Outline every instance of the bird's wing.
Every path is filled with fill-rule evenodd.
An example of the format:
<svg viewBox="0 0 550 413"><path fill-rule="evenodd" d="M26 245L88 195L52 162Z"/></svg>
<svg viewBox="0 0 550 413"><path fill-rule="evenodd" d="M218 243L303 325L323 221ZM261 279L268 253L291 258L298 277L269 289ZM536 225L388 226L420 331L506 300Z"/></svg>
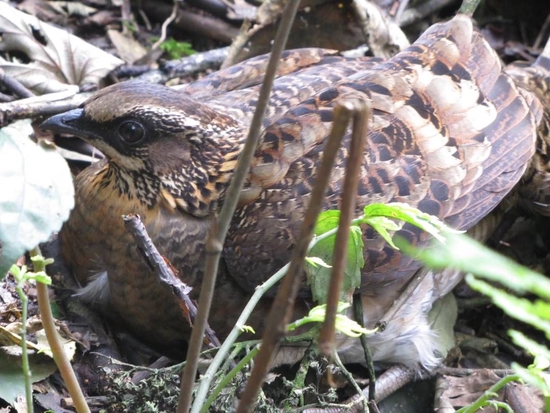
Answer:
<svg viewBox="0 0 550 413"><path fill-rule="evenodd" d="M252 288L287 262L308 202L332 120L332 110L337 101L361 94L370 98L374 112L368 136L358 193L358 208L374 202L406 202L440 218L459 229L467 229L491 211L521 177L534 149L538 102L519 91L510 77L503 73L498 57L465 16L458 16L451 21L433 26L410 47L386 62L354 74L301 100L291 98L283 112L268 120L247 183L225 244L224 257L233 276L246 288ZM401 281L416 268L410 259L391 249L371 229L364 230L366 246L366 262L362 285L367 286ZM349 133L339 153L325 202L325 208L339 208L349 137ZM399 233L415 245L422 245L428 237L419 230L407 226Z"/></svg>
<svg viewBox="0 0 550 413"><path fill-rule="evenodd" d="M518 190L520 203L528 209L550 217L550 87L550 59L542 55L534 64L520 63L511 64L506 67L506 72L512 76L518 85L527 90L526 96L538 99L541 103L543 111L535 115L541 118L538 129L535 155L532 159L527 172L524 176Z"/></svg>
<svg viewBox="0 0 550 413"><path fill-rule="evenodd" d="M174 87L175 89L192 96L197 99L202 98L222 95L230 91L248 88L262 83L265 75L270 54L264 54L234 65L228 68L217 71L194 82ZM303 49L296 49L283 52L277 70L276 77L280 77L297 72L301 70L312 66L321 65L344 59L338 56L338 52L334 50L315 48L305 48Z"/></svg>
<svg viewBox="0 0 550 413"><path fill-rule="evenodd" d="M306 65L296 64L293 71L276 78L271 92L265 116L264 126L267 127L286 114L291 109L299 105L309 98L343 81L350 76L359 71L373 67L380 63L382 59L369 57L361 58L348 58L328 53L322 49L300 49L296 51L290 51L289 54L299 56L311 50L315 54L326 52L317 62ZM244 72L240 77L243 83L238 85L223 86L223 89L233 89L227 93L216 92L201 99L209 106L223 113L229 114L240 121L244 128L248 126L256 107L260 86L264 73L260 71L256 74L253 81L248 80L244 74L250 71L248 60L239 65L235 73ZM223 79L227 73L222 73L215 78ZM192 97L196 99L202 95L193 94ZM213 82L207 81L207 88ZM299 61L298 56L294 60Z"/></svg>

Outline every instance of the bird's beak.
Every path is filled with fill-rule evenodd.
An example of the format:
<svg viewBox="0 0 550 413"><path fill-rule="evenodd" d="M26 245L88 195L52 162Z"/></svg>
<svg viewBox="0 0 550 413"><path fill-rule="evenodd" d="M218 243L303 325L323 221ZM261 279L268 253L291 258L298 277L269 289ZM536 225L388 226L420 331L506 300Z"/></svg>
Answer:
<svg viewBox="0 0 550 413"><path fill-rule="evenodd" d="M54 132L77 135L78 136L82 136L82 130L79 126L80 121L83 117L83 109L79 108L63 113L53 116L48 119L41 124L40 127L42 129L50 130Z"/></svg>

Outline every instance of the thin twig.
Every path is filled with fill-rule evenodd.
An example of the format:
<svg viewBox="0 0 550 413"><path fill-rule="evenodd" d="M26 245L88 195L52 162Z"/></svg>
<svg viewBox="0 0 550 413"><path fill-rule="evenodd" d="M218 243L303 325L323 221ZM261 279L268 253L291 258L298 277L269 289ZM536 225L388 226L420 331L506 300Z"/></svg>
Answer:
<svg viewBox="0 0 550 413"><path fill-rule="evenodd" d="M42 322L47 339L52 351L55 362L59 370L76 409L78 413L89 413L90 411L69 360L55 326L55 324L50 305L47 285L42 283L38 282L36 286L37 290L37 296ZM44 267L40 262L36 262L34 267L35 272L45 271ZM37 247L31 251L31 256L42 256L40 249Z"/></svg>
<svg viewBox="0 0 550 413"><path fill-rule="evenodd" d="M481 368L477 369L463 368L456 368L444 366L440 366L433 372L440 375L445 375L457 377L465 377L485 371L489 371L494 374L501 378L517 373L511 369L485 369Z"/></svg>
<svg viewBox="0 0 550 413"><path fill-rule="evenodd" d="M323 202L333 166L342 139L346 131L350 118L350 113L343 105L337 105L334 109L334 120L329 139L323 152L322 162L318 172L317 178L303 222L300 237L293 249L288 271L282 282L268 316L259 353L255 360L255 364L236 413L243 413L252 411L258 392L269 369L280 342L286 331L286 326L290 321L293 311L295 299L301 283L304 259L307 253L314 231L318 216L322 209Z"/></svg>
<svg viewBox="0 0 550 413"><path fill-rule="evenodd" d="M9 90L14 93L17 97L22 98L28 98L33 97L36 95L24 86L21 82L14 77L6 74L4 70L0 68L0 82Z"/></svg>
<svg viewBox="0 0 550 413"><path fill-rule="evenodd" d="M541 47L543 41L549 28L550 28L550 14L549 14L546 19L542 26L538 35L534 43L532 49L536 50L540 47Z"/></svg>
<svg viewBox="0 0 550 413"><path fill-rule="evenodd" d="M236 63L239 54L249 41L253 35L275 21L289 2L294 0L266 0L261 3L260 7L257 8L254 23L248 20L244 21L237 35L231 43L227 58L222 64L222 68L226 68Z"/></svg>
<svg viewBox="0 0 550 413"><path fill-rule="evenodd" d="M148 366L148 369L137 372L131 379L131 383L137 384L141 381L146 379L154 373L160 369L167 367L173 363L168 357L162 356Z"/></svg>
<svg viewBox="0 0 550 413"><path fill-rule="evenodd" d="M344 280L344 272L347 262L347 255L349 242L350 224L356 209L356 197L360 174L360 170L364 159L364 150L365 142L368 131L367 121L371 116L371 103L365 99L359 99L355 101L344 103L344 107L353 115L353 125L349 156L346 167L339 223L335 241L335 246L332 264L332 268L327 298L327 303L325 319L322 326L319 338L319 349L321 354L328 358L335 352L335 323L338 305Z"/></svg>
<svg viewBox="0 0 550 413"><path fill-rule="evenodd" d="M178 12L179 2L178 0L174 0L173 2L173 6L172 11L170 15L163 23L161 27L161 35L159 39L152 45L151 50L152 51L156 50L166 39L167 35L167 29L170 23L174 21L177 16Z"/></svg>
<svg viewBox="0 0 550 413"><path fill-rule="evenodd" d="M368 399L361 389L355 380L353 376L346 368L339 357L338 353L334 352L333 356L335 364L339 367L342 374L346 379L350 385L354 388L358 397L357 402L362 404L364 412L368 412Z"/></svg>
<svg viewBox="0 0 550 413"><path fill-rule="evenodd" d="M76 108L84 102L90 95L89 93L76 94L69 92L61 92L9 102L4 103L0 103L0 126L4 126L14 120L40 116L50 116Z"/></svg>
<svg viewBox="0 0 550 413"><path fill-rule="evenodd" d="M226 43L230 43L234 37L238 35L238 29L234 27L230 24L220 19L186 10L179 8L176 20L172 24L173 28L195 33L199 35ZM152 19L163 21L171 14L172 6L158 1L147 1L142 3L142 10Z"/></svg>
<svg viewBox="0 0 550 413"><path fill-rule="evenodd" d="M502 378L488 389L475 401L473 403L458 410L457 413L473 413L477 412L481 410L485 407L489 405L490 399L494 397L501 389L509 383L520 380L521 378L518 374L514 374Z"/></svg>
<svg viewBox="0 0 550 413"><path fill-rule="evenodd" d="M123 23L132 24L134 23L133 20L131 12L131 4L130 0L122 0L121 9L121 19ZM124 35L128 35L129 29L128 25L124 24L122 26L122 31Z"/></svg>
<svg viewBox="0 0 550 413"><path fill-rule="evenodd" d="M230 382L250 361L258 352L258 348L254 348L252 351L245 355L242 359L224 378L212 391L208 398L205 402L203 407L201 413L207 412L210 406L214 401L219 394Z"/></svg>
<svg viewBox="0 0 550 413"><path fill-rule="evenodd" d="M197 313L197 308L189 296L191 288L181 281L175 274L175 270L167 262L158 251L148 234L146 229L141 220L140 216L136 214L122 215L125 227L134 239L137 245L138 249L146 263L154 272L160 283L170 288L172 292L177 299L180 307L185 317L192 327L195 321ZM206 324L205 344L211 348L219 347L220 343L213 330Z"/></svg>
<svg viewBox="0 0 550 413"><path fill-rule="evenodd" d="M241 333L242 326L246 324L248 318L257 304L266 292L270 290L275 284L279 282L287 271L289 265L287 264L265 282L261 285L257 287L253 295L241 313L233 328L222 344L207 370L201 377L200 385L195 397L196 401L191 412L192 413L198 413L201 408L202 402L207 396L209 392L211 383L217 370L220 366L227 358L229 351Z"/></svg>
<svg viewBox="0 0 550 413"><path fill-rule="evenodd" d="M260 138L260 132L280 57L284 48L300 2L299 0L292 0L286 8L274 42L272 53L268 65L264 81L260 90L257 107L253 117L247 139L234 174L218 219L214 219L207 243L207 255L197 317L192 333L187 354L187 361L182 377L181 392L177 410L178 413L187 413L191 404L192 390L197 368L206 321L210 310L217 272L223 244L252 160Z"/></svg>
<svg viewBox="0 0 550 413"><path fill-rule="evenodd" d="M393 16L393 21L397 24L399 24L399 22L404 11L408 6L409 4L409 0L401 0L397 2L398 4L397 10L396 10L394 15Z"/></svg>

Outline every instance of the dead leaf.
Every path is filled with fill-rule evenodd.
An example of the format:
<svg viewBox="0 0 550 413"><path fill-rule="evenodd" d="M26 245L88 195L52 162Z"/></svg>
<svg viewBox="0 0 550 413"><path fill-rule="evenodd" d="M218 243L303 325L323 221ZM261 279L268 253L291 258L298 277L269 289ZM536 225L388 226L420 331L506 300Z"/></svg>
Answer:
<svg viewBox="0 0 550 413"><path fill-rule="evenodd" d="M486 369L482 369L469 376L463 377L444 376L449 383L448 388L441 394L441 398L444 398L450 401L453 407L463 407L474 402L481 394L487 390L501 378L490 370Z"/></svg>
<svg viewBox="0 0 550 413"><path fill-rule="evenodd" d="M124 63L121 60L95 47L63 30L55 28L0 1L0 51L11 52L13 57L11 61L0 58L0 68L37 94L51 93L74 88L70 85L96 84L112 70Z"/></svg>
<svg viewBox="0 0 550 413"><path fill-rule="evenodd" d="M52 8L58 12L63 15L75 15L85 17L97 12L97 8L90 7L80 2L66 1L50 1L49 4Z"/></svg>
<svg viewBox="0 0 550 413"><path fill-rule="evenodd" d="M147 51L139 42L134 39L131 35L127 36L116 30L108 30L107 33L111 41L115 47L119 56L128 64L132 64L139 59L145 55Z"/></svg>

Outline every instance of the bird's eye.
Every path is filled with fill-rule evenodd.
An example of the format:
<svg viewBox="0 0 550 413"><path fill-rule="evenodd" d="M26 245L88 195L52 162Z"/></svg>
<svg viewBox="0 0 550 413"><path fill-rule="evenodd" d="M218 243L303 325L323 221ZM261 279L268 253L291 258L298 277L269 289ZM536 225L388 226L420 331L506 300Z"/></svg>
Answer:
<svg viewBox="0 0 550 413"><path fill-rule="evenodd" d="M145 135L145 131L143 126L139 123L135 121L126 121L119 126L118 132L121 138L125 141L129 143L136 143L140 141Z"/></svg>

